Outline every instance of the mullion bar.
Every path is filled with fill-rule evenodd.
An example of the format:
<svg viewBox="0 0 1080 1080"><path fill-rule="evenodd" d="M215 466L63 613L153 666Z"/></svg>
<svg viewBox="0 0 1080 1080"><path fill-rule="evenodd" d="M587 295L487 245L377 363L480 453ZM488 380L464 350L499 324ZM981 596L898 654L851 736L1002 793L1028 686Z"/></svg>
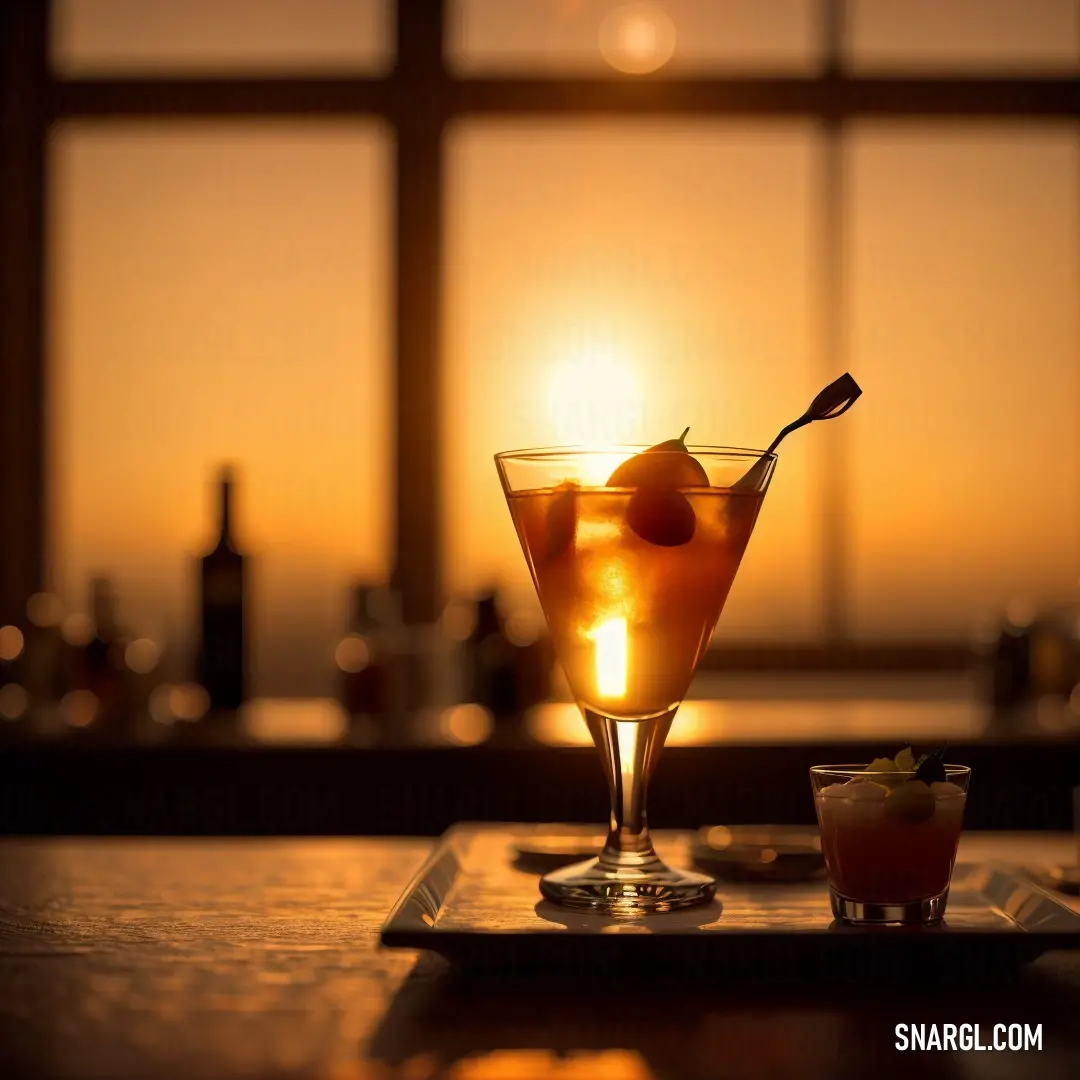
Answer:
<svg viewBox="0 0 1080 1080"><path fill-rule="evenodd" d="M401 594L404 620L411 625L435 622L442 610L441 490L442 432L441 362L444 165L442 128L445 75L442 56L444 24L443 0L411 0L397 5L398 59L394 78L400 94L396 111L395 240L395 375L396 450L394 584Z"/></svg>
<svg viewBox="0 0 1080 1080"><path fill-rule="evenodd" d="M44 319L45 228L44 217L46 115L43 106L47 78L48 6L36 0L21 0L0 6L0 144L4 148L0 160L0 362L0 614L0 623L21 623L28 594L45 587L48 478L46 474Z"/></svg>
<svg viewBox="0 0 1080 1080"><path fill-rule="evenodd" d="M821 269L819 281L819 335L818 380L824 386L848 367L845 355L845 280L846 276L845 237L848 216L846 202L844 166L845 114L837 109L823 116L819 234ZM839 647L849 638L849 604L851 564L849 485L849 425L825 425L820 446L818 487L820 502L822 629L827 647ZM835 86L842 78L847 12L844 0L824 0L822 34L825 60L824 79Z"/></svg>
<svg viewBox="0 0 1080 1080"><path fill-rule="evenodd" d="M1080 77L894 77L850 76L837 72L806 78L709 77L695 78L450 78L444 71L402 67L388 78L279 79L89 79L52 82L49 98L53 119L207 115L350 115L367 113L408 116L419 94L428 94L430 106L445 120L461 116L566 116L624 115L885 118L1043 118L1080 116ZM411 4L407 24L418 19ZM435 86L437 95L421 89Z"/></svg>
<svg viewBox="0 0 1080 1080"><path fill-rule="evenodd" d="M446 108L453 113L484 114L570 114L623 113L673 115L834 116L839 118L927 116L964 117L1080 116L1080 78L917 78L850 76L835 72L812 78L727 77L692 79L471 79L452 82Z"/></svg>
<svg viewBox="0 0 1080 1080"><path fill-rule="evenodd" d="M127 117L216 116L232 117L388 114L394 97L394 82L380 78L276 79L271 78L159 79L132 79L88 79L52 82L50 90L51 115L54 120Z"/></svg>

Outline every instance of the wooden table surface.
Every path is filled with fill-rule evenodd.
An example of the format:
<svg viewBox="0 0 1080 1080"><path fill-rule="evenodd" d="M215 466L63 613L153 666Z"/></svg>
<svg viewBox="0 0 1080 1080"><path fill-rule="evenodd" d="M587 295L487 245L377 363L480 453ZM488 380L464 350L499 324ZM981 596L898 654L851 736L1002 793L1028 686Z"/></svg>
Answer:
<svg viewBox="0 0 1080 1080"><path fill-rule="evenodd" d="M380 949L377 934L387 912L431 847L430 839L61 839L0 841L0 1077L284 1077L490 1080L505 1078L648 1078L887 1077L919 1073L926 1078L1074 1077L1080 1067L1080 954L1048 953L1007 984L960 989L936 985L931 974L922 989L726 988L720 971L715 986L621 985L602 987L530 985L462 988L434 958ZM985 1042L994 1023L1042 1024L1044 1050L1018 1053L901 1052L894 1049L894 1026L899 1022L981 1023ZM1061 835L969 834L960 858L1001 858L1037 866L1075 859L1075 839Z"/></svg>

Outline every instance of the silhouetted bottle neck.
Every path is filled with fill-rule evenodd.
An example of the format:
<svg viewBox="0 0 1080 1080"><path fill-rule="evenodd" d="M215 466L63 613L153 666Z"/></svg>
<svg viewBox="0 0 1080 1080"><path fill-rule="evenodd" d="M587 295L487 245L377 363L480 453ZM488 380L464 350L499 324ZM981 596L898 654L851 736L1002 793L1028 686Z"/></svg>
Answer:
<svg viewBox="0 0 1080 1080"><path fill-rule="evenodd" d="M233 501L234 481L230 471L226 470L222 472L218 485L218 528L217 549L236 550L232 531L233 525Z"/></svg>
<svg viewBox="0 0 1080 1080"><path fill-rule="evenodd" d="M476 611L476 623L475 628L471 636L474 641L482 641L490 635L499 635L502 630L502 623L498 607L497 598L494 592L489 592L482 595L477 602Z"/></svg>
<svg viewBox="0 0 1080 1080"><path fill-rule="evenodd" d="M365 632L372 629L393 627L401 624L400 599L396 593L387 586L364 583L352 587L351 627L358 632Z"/></svg>
<svg viewBox="0 0 1080 1080"><path fill-rule="evenodd" d="M378 620L372 616L370 600L372 591L370 586L360 585L354 587L352 591L352 605L350 626L353 631L359 633L366 633L378 625Z"/></svg>
<svg viewBox="0 0 1080 1080"><path fill-rule="evenodd" d="M111 583L107 578L92 578L90 584L90 599L91 615L95 625L97 636L104 639L109 639L114 635L116 627L115 608L115 600Z"/></svg>

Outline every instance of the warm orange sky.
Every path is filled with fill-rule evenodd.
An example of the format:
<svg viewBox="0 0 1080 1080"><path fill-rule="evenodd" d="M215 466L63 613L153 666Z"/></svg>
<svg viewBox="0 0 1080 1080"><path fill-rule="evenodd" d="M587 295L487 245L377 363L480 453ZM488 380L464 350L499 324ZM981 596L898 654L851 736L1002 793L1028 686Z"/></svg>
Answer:
<svg viewBox="0 0 1080 1080"><path fill-rule="evenodd" d="M831 375L849 366L867 392L845 423L852 451L852 618L860 635L966 633L978 618L1018 591L1052 599L1077 585L1080 295L1080 168L1075 125L867 125L852 129L845 160L851 212L848 356L832 363L817 354L819 141L809 124L532 122L462 123L448 132L446 567L449 586L468 592L496 579L528 591L526 574L490 460L495 450L596 436L653 442L690 427L692 441L764 444ZM83 598L87 574L102 568L117 577L125 617L144 633L180 635L193 619L187 561L209 540L207 473L224 456L243 462L242 539L259 557L257 689L328 691L330 650L343 625L348 578L389 569L388 135L374 123L65 124L52 143L53 277L54 567L69 601ZM811 430L784 444L779 470L720 628L727 637L813 637L820 623L817 486L822 440ZM72 71L167 52L201 56L199 19L220 58L282 56L296 3L187 4L186 34L167 32L179 2L68 1L61 22L64 61ZM887 64L887 41L951 59L1077 63L1079 4L1035 1L979 0L984 17L945 27L923 0L931 42L896 31L898 4L867 0L853 8L862 59ZM617 4L573 0L471 0L455 30L459 65L490 68L500 48L526 67L549 64L552 43L577 66L598 65L597 24ZM671 68L718 62L804 67L809 62L808 1L682 3L663 4L683 36ZM305 64L379 65L379 4L305 3Z"/></svg>
<svg viewBox="0 0 1080 1080"><path fill-rule="evenodd" d="M452 160L457 212L452 218L449 365L464 376L450 385L452 427L448 476L453 578L471 587L496 567L525 584L508 522L498 522L499 493L485 482L490 451L580 436L551 412L552 370L622 364L643 391L639 412L625 404L605 421L616 437L649 442L676 435L687 423L701 441L760 446L825 382L814 346L816 164L821 150L809 130L791 126L534 125L527 132L502 125L476 125L456 138ZM1080 164L1072 128L988 127L975 134L938 127L892 130L871 126L853 131L847 162L852 207L850 367L868 391L850 418L856 628L869 634L966 633L977 618L1017 590L1059 596L1077 579L1077 342L1080 337L1077 194ZM724 635L812 635L819 626L814 465L820 433L808 431L785 443L773 488L720 626Z"/></svg>
<svg viewBox="0 0 1080 1080"><path fill-rule="evenodd" d="M83 74L98 70L157 71L163 65L186 70L300 71L310 69L378 70L387 68L391 58L388 7L382 0L53 0L53 60L66 74Z"/></svg>
<svg viewBox="0 0 1080 1080"><path fill-rule="evenodd" d="M67 72L125 68L159 69L162 64L185 69L331 69L376 70L388 66L392 51L391 0L55 0L55 60ZM1076 0L848 0L849 61L857 67L1051 68L1075 70L1080 53L1080 11ZM600 26L609 14L631 7L630 0L458 0L450 5L449 42L452 63L461 70L609 70L597 47ZM679 43L667 70L684 71L720 66L732 69L812 70L817 62L819 0L650 0L650 6L667 14L675 25Z"/></svg>
<svg viewBox="0 0 1080 1080"><path fill-rule="evenodd" d="M148 633L190 625L193 599L187 562L211 539L209 478L222 458L242 463L239 517L242 543L258 554L256 673L273 668L276 679L328 662L333 636L345 625L345 583L356 572L382 576L388 570L388 356L387 141L371 123L290 125L71 126L54 139L53 473L56 485L55 564L64 594L81 600L87 575L100 568L117 576L125 615ZM297 644L283 653L279 643L290 638Z"/></svg>
<svg viewBox="0 0 1080 1080"><path fill-rule="evenodd" d="M944 632L963 632L987 604L1027 591L1043 597L1074 596L1080 581L1080 498L1078 406L1080 402L1080 215L1080 148L1074 126L1026 127L856 133L851 154L853 229L850 345L853 371L868 390L850 417L855 461L852 492L856 631L869 634L918 633L927 623Z"/></svg>

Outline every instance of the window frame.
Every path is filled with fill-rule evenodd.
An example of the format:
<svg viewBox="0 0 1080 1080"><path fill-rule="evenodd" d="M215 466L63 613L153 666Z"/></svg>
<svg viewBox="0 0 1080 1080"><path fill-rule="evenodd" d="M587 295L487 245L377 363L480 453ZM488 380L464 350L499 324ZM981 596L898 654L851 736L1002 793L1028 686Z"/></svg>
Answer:
<svg viewBox="0 0 1080 1080"><path fill-rule="evenodd" d="M9 0L0 13L3 92L0 239L0 503L5 511L0 563L0 624L20 621L28 596L49 583L49 458L45 406L47 383L46 235L47 142L54 123L76 119L154 118L164 124L184 118L379 118L393 132L392 341L394 444L393 581L402 594L403 612L408 623L434 622L442 610L441 492L445 161L444 132L450 121L472 117L599 117L798 118L816 123L823 139L822 175L818 364L824 382L845 365L844 321L846 211L842 154L845 126L854 120L1080 119L1080 76L853 74L843 68L847 0L821 0L819 28L824 63L816 74L778 77L703 73L690 76L509 77L453 74L444 53L450 0L401 0L393 5L396 59L384 75L347 77L56 77L49 67L51 1ZM723 647L711 659L718 666L924 669L960 666L968 655L964 642L854 643L850 641L850 549L845 477L849 438L843 424L822 431L826 450L818 494L822 527L823 638L812 646Z"/></svg>

